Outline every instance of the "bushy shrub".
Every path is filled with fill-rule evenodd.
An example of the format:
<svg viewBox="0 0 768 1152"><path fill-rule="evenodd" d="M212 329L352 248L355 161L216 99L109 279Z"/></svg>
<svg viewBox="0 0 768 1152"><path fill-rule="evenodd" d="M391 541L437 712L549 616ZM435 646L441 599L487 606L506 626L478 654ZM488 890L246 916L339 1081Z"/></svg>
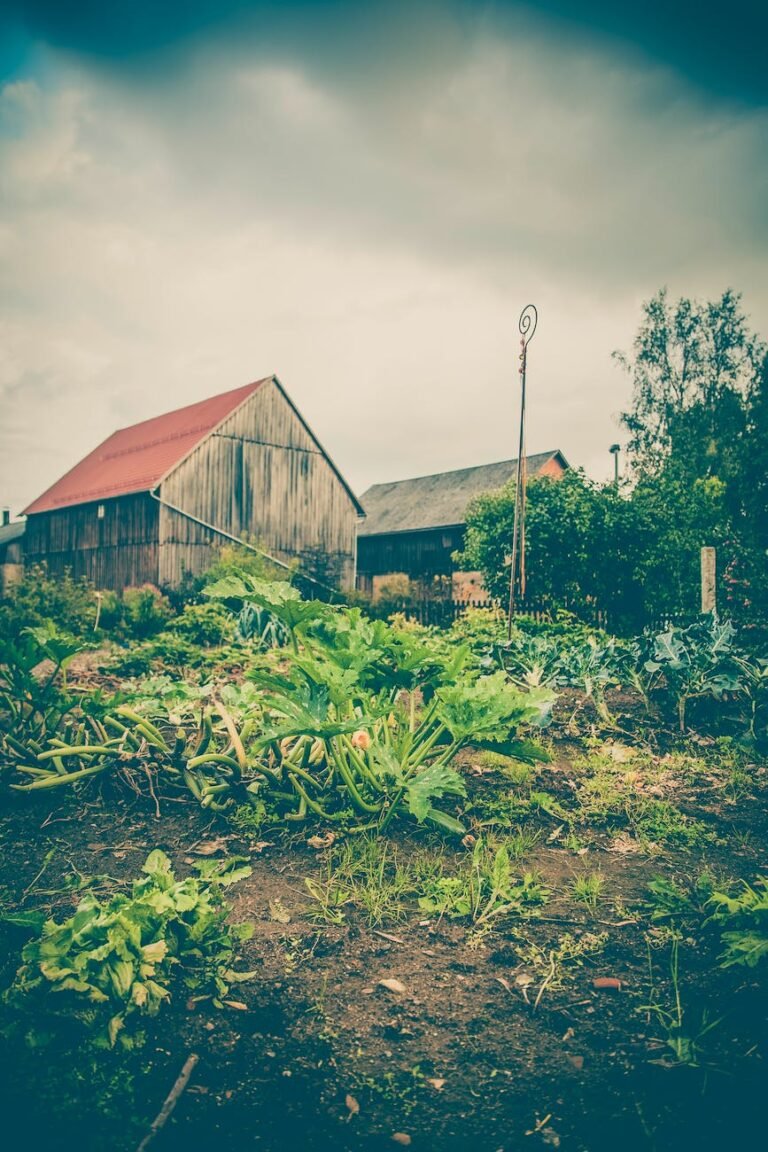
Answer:
<svg viewBox="0 0 768 1152"><path fill-rule="evenodd" d="M210 650L220 648L232 640L235 632L235 620L222 604L208 603L186 605L180 615L170 620L166 627L150 636L133 633L140 642L131 644L126 651L109 662L109 671L118 675L132 677L144 675L159 668L197 668L209 661ZM129 626L123 620L121 632L124 638L128 638Z"/></svg>
<svg viewBox="0 0 768 1152"><path fill-rule="evenodd" d="M93 634L97 611L97 600L95 588L85 577L75 579L69 570L61 577L51 577L45 562L28 567L19 581L12 586L8 600L0 606L0 629L6 636L18 636L23 628L38 625L47 620L51 620L71 634L81 637Z"/></svg>
<svg viewBox="0 0 768 1152"><path fill-rule="evenodd" d="M204 647L213 647L221 645L231 640L234 632L234 619L222 604L207 602L199 604L187 604L182 612L167 628L170 633L191 643Z"/></svg>
<svg viewBox="0 0 768 1152"><path fill-rule="evenodd" d="M109 661L105 668L111 673L121 677L139 677L161 668L184 669L193 669L202 665L205 661L206 650L182 637L166 632L144 641L134 644Z"/></svg>
<svg viewBox="0 0 768 1152"><path fill-rule="evenodd" d="M507 639L507 621L505 613L498 608L490 606L487 608L467 607L453 624L450 630L451 636L461 642L469 644L473 651L484 650Z"/></svg>
<svg viewBox="0 0 768 1152"><path fill-rule="evenodd" d="M140 639L155 635L162 630L175 613L168 598L154 585L148 583L138 587L130 587L125 589L122 596L123 618L123 629L133 637Z"/></svg>

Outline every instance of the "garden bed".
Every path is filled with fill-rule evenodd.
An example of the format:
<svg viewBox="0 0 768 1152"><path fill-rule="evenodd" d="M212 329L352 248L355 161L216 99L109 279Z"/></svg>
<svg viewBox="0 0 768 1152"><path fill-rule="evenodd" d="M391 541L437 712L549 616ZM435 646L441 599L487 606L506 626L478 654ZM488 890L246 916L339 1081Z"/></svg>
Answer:
<svg viewBox="0 0 768 1152"><path fill-rule="evenodd" d="M703 874L723 883L759 872L767 841L765 777L759 764L730 761L715 748L674 761L609 740L598 746L558 736L552 744L553 761L514 781L467 749L459 764L469 792L465 815L474 835L511 840L514 873L535 872L549 899L479 929L469 918L427 912L407 885L371 904L370 868L355 899L323 906L309 891L350 866L343 853L362 854L359 837L340 833L329 848L306 843L325 828L244 830L184 799L161 796L161 820L150 802L94 783L82 793L16 797L3 816L1 885L11 908L45 907L61 920L87 889L112 891L137 875L150 849L163 847L180 877L207 856L247 855L253 873L229 891L233 919L253 921L254 936L242 946L242 965L257 974L236 989L239 1008L215 1009L174 994L169 1010L150 1025L146 1043L134 1052L28 1049L18 1037L10 1041L3 1101L4 1129L29 1147L130 1150L138 1147L189 1053L200 1056L189 1086L152 1148L380 1148L501 1149L548 1147L589 1149L744 1146L761 1116L768 1006L757 968L720 967L721 940L704 919L681 922L676 991L671 968L671 933L648 889L661 876L684 890ZM372 852L385 853L382 877L422 859L434 857L446 875L466 866L474 848L399 824ZM615 805L615 790L671 806L650 838ZM12 977L23 936L8 926L6 985ZM600 946L557 958L566 937L574 943L600 938ZM599 874L599 891L577 882ZM595 987L605 977L621 983L620 989ZM670 1022L680 994L681 1028Z"/></svg>

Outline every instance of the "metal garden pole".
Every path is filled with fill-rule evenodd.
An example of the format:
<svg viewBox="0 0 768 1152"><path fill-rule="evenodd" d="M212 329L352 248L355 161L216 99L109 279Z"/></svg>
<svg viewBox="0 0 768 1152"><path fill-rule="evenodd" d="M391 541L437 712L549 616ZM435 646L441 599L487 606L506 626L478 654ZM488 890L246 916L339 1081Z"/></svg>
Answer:
<svg viewBox="0 0 768 1152"><path fill-rule="evenodd" d="M521 335L521 350L520 354L521 402L519 440L516 481L508 613L508 636L511 636L513 618L515 606L515 596L519 570L519 581L520 597L524 599L526 582L525 559L525 519L527 473L525 453L526 374L527 364L527 348L535 333L538 317L535 305L529 304L522 311L519 318L519 331Z"/></svg>

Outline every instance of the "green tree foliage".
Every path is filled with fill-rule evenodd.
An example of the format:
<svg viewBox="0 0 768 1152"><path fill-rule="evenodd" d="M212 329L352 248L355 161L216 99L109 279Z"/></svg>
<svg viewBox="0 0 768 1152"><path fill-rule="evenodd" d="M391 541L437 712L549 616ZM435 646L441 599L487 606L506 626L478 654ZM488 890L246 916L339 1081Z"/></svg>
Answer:
<svg viewBox="0 0 768 1152"><path fill-rule="evenodd" d="M664 288L643 306L643 317L630 355L614 351L614 358L630 376L633 386L632 406L621 418L631 437L628 446L636 471L655 474L674 453L688 452L697 475L715 475L735 466L733 436L744 433L745 405L759 378L766 347L749 330L739 295L728 289L719 300L702 302L683 298L673 302Z"/></svg>
<svg viewBox="0 0 768 1152"><path fill-rule="evenodd" d="M570 470L561 479L533 478L528 486L526 528L527 596L539 603L553 607L598 605L627 620L627 626L642 614L642 588L636 574L641 530L631 504L612 487L595 484L579 470ZM462 568L481 571L489 592L503 602L507 594L514 509L515 485L511 484L501 490L478 497L468 509L465 549L455 557Z"/></svg>
<svg viewBox="0 0 768 1152"><path fill-rule="evenodd" d="M630 434L632 478L620 488L594 484L577 470L558 480L535 478L528 488L527 541L528 595L535 601L581 610L598 605L608 611L616 628L632 631L662 613L699 610L701 546L718 548L719 605L730 614L744 619L768 617L768 360L764 345L751 333L737 294L727 291L716 301L671 300L664 289L647 302L631 355L614 354L633 380L632 405L622 419ZM490 591L503 603L507 596L514 502L514 484L479 498L470 506L464 551L456 556L462 567L480 570Z"/></svg>
<svg viewBox="0 0 768 1152"><path fill-rule="evenodd" d="M694 608L699 582L698 551L703 544L717 546L721 577L720 604L736 617L765 616L768 609L768 581L765 574L768 539L768 388L766 377L766 347L750 330L738 295L729 290L715 301L671 300L664 289L645 304L632 356L613 354L633 379L632 408L621 417L629 432L635 489L630 497L641 518L656 528L639 563L643 582L656 587L659 608Z"/></svg>

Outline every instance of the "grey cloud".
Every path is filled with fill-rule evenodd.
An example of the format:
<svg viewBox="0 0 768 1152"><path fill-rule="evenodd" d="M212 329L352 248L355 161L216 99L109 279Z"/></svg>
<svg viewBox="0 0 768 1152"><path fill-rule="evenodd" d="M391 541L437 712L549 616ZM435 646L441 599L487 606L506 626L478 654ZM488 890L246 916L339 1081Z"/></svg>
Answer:
<svg viewBox="0 0 768 1152"><path fill-rule="evenodd" d="M233 50L220 57L191 57L170 92L144 87L144 109L155 109L166 134L157 142L163 152L171 141L178 195L194 195L245 212L249 208L292 225L336 235L345 246L376 236L437 261L477 267L484 275L502 274L510 260L528 259L578 281L626 282L628 269L635 278L665 277L670 267L695 273L705 247L709 259L745 254L766 237L765 189L768 176L768 112L738 113L696 100L665 72L635 73L598 53L548 43L530 32L507 41L476 37L431 60L427 78L421 63L385 84L317 81L297 61L272 65Z"/></svg>
<svg viewBox="0 0 768 1152"><path fill-rule="evenodd" d="M691 295L742 287L756 315L765 303L767 114L719 106L688 91L668 72L642 69L580 42L565 45L522 23L503 33L491 20L467 30L450 21L423 25L413 44L430 50L363 60L337 72L311 55L219 41L186 53L169 78L97 72L60 55L51 60L51 84L20 83L4 90L6 133L0 137L0 292L5 316L0 398L7 418L0 430L0 498L20 507L115 427L276 370L357 490L379 480L500 458L515 453L516 313L533 296L540 307L529 440L532 450L559 446L575 461L608 473L607 445L617 436L611 417L626 403L626 384L609 362L610 350L630 343L642 299L663 283Z"/></svg>

